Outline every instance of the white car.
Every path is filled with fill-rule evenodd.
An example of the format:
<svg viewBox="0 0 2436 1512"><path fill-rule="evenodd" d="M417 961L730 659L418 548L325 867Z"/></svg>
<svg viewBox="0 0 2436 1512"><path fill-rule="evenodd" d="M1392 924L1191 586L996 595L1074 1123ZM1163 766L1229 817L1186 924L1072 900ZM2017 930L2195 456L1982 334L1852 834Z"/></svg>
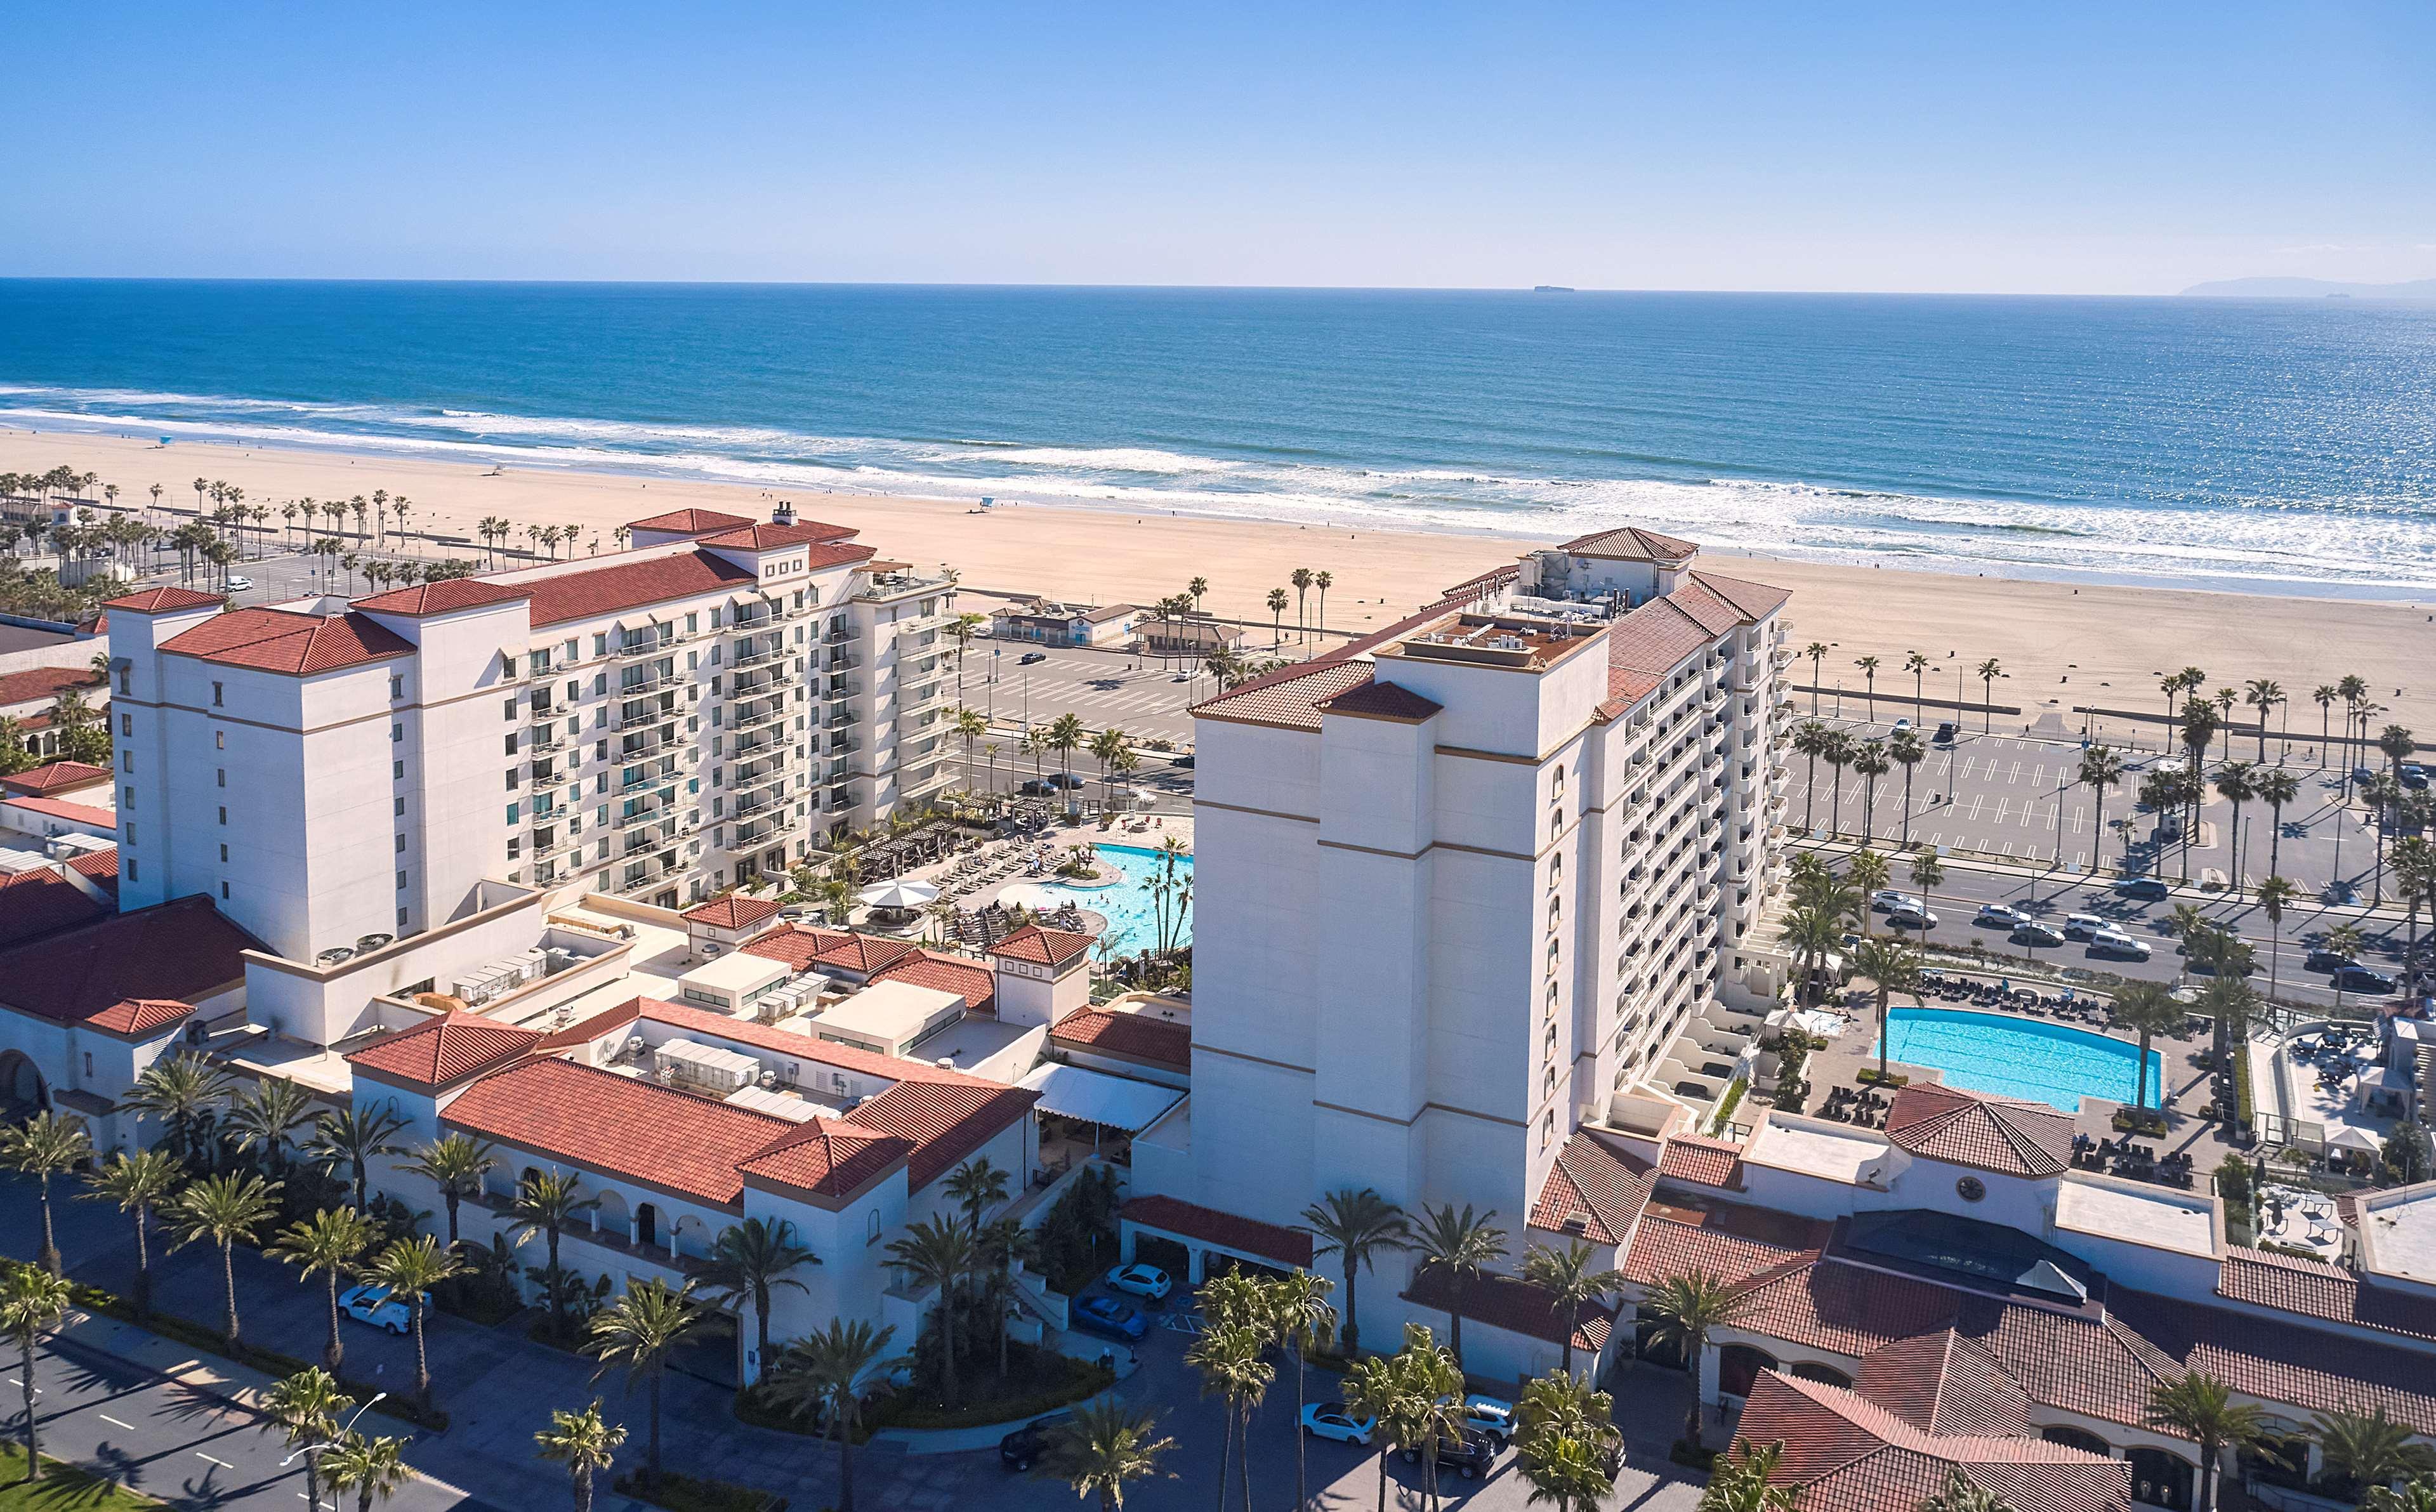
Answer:
<svg viewBox="0 0 2436 1512"><path fill-rule="evenodd" d="M2122 931L2109 928L2097 930L2088 939L2087 953L2094 956L2101 955L2145 962L2150 958L2151 948L2149 945Z"/></svg>
<svg viewBox="0 0 2436 1512"><path fill-rule="evenodd" d="M1372 1440L1376 1418L1356 1416L1346 1403L1339 1401L1328 1401L1306 1405L1300 1417L1303 1433L1313 1437L1331 1439L1366 1448Z"/></svg>
<svg viewBox="0 0 2436 1512"><path fill-rule="evenodd" d="M2064 933L2068 939L2086 941L2112 928L2109 922L2101 916L2088 913L2072 913L2067 916L2064 927Z"/></svg>
<svg viewBox="0 0 2436 1512"><path fill-rule="evenodd" d="M341 1293L339 1301L339 1310L348 1316L397 1335L407 1334L410 1325L409 1309L404 1300L392 1298L389 1288L372 1283L359 1283ZM426 1294L424 1300L427 1311L429 1301Z"/></svg>
<svg viewBox="0 0 2436 1512"><path fill-rule="evenodd" d="M241 575L231 575L224 580L223 587L231 593L250 590L254 587L253 581L249 577Z"/></svg>
<svg viewBox="0 0 2436 1512"><path fill-rule="evenodd" d="M1495 1451L1502 1452L1511 1441L1516 1431L1514 1403L1485 1395L1473 1394L1465 1398L1463 1407L1466 1429L1488 1437Z"/></svg>
<svg viewBox="0 0 2436 1512"><path fill-rule="evenodd" d="M1890 912L1905 910L1916 912L1925 910L1925 901L1922 897L1896 890L1881 890L1872 894L1870 901L1872 909L1877 912Z"/></svg>
<svg viewBox="0 0 2436 1512"><path fill-rule="evenodd" d="M1137 1263L1114 1268L1105 1276L1105 1284L1112 1289L1157 1301L1163 1301L1173 1291L1173 1281L1169 1274L1157 1267L1146 1264Z"/></svg>
<svg viewBox="0 0 2436 1512"><path fill-rule="evenodd" d="M1991 904L1980 907L1974 923L1981 927L2005 930L2009 931L2018 930L2033 922L2026 915L2006 906Z"/></svg>
<svg viewBox="0 0 2436 1512"><path fill-rule="evenodd" d="M1890 733L1903 733L1914 730L1913 721L1908 718L1899 718L1891 727Z"/></svg>

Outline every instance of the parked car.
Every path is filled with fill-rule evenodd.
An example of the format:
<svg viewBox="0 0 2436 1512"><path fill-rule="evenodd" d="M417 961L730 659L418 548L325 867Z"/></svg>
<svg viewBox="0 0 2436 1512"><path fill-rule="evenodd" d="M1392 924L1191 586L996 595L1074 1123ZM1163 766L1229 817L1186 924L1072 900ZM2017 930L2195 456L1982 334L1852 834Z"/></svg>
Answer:
<svg viewBox="0 0 2436 1512"><path fill-rule="evenodd" d="M2416 762L2405 762L2398 765L2397 775L2401 786L2411 791L2426 791L2429 786L2429 779L2424 765Z"/></svg>
<svg viewBox="0 0 2436 1512"><path fill-rule="evenodd" d="M1459 1437L1452 1434L1439 1438L1436 1457L1441 1469L1454 1469L1464 1480L1481 1479L1493 1466L1497 1451L1494 1444L1487 1434L1474 1430L1466 1430ZM1402 1455L1407 1463L1418 1463L1418 1452L1408 1449Z"/></svg>
<svg viewBox="0 0 2436 1512"><path fill-rule="evenodd" d="M1195 767L1195 756L1192 752L1171 757L1171 765L1176 768L1191 770Z"/></svg>
<svg viewBox="0 0 2436 1512"><path fill-rule="evenodd" d="M2063 931L2051 925L2038 922L2024 922L2013 930L2009 937L2011 944L2034 947L2050 947L2062 946L2066 938Z"/></svg>
<svg viewBox="0 0 2436 1512"><path fill-rule="evenodd" d="M1141 1263L1115 1267L1105 1276L1105 1284L1112 1289L1127 1293L1155 1301L1163 1301L1172 1292L1174 1283L1169 1274L1157 1267Z"/></svg>
<svg viewBox="0 0 2436 1512"><path fill-rule="evenodd" d="M1301 1414L1301 1429L1309 1436L1331 1439L1364 1447L1370 1445L1375 1426L1375 1417L1355 1416L1345 1402L1332 1400L1307 1405Z"/></svg>
<svg viewBox="0 0 2436 1512"><path fill-rule="evenodd" d="M1074 1419L1071 1412L1058 1412L1036 1418L1004 1436L1000 1444L1002 1468L1015 1472L1028 1471L1045 1453L1053 1435Z"/></svg>
<svg viewBox="0 0 2436 1512"><path fill-rule="evenodd" d="M224 579L223 586L230 593L248 591L255 586L253 580L247 576L233 574Z"/></svg>
<svg viewBox="0 0 2436 1512"><path fill-rule="evenodd" d="M1480 1394L1466 1397L1464 1404L1466 1426L1486 1434L1491 1441L1493 1450L1501 1451L1509 1445L1515 1434L1515 1407L1512 1402Z"/></svg>
<svg viewBox="0 0 2436 1512"><path fill-rule="evenodd" d="M1975 924L1982 928L2000 929L2011 932L2032 922L2027 916L2007 906L1995 904L1985 904L1979 909L1975 918Z"/></svg>
<svg viewBox="0 0 2436 1512"><path fill-rule="evenodd" d="M2098 915L2084 913L2073 913L2068 915L2064 926L2064 933L2067 939L2082 941L2089 940L2111 928L2107 921Z"/></svg>
<svg viewBox="0 0 2436 1512"><path fill-rule="evenodd" d="M410 1329L409 1308L404 1299L392 1299L389 1288L372 1283L359 1283L342 1292L339 1300L339 1310L347 1316L381 1329L394 1335L405 1335ZM427 1312L429 1298L426 1295L425 1304Z"/></svg>
<svg viewBox="0 0 2436 1512"><path fill-rule="evenodd" d="M1018 660L1018 666L1026 666L1041 662L1046 660L1046 652L1035 651L1022 654Z"/></svg>
<svg viewBox="0 0 2436 1512"><path fill-rule="evenodd" d="M1907 908L1915 911L1925 907L1924 899L1897 890L1888 889L1875 892L1871 895L1870 905L1875 912L1888 912Z"/></svg>
<svg viewBox="0 0 2436 1512"><path fill-rule="evenodd" d="M1935 930L1939 922L1939 916L1924 908L1903 907L1889 911L1886 921L1891 929L1902 930L1923 931Z"/></svg>
<svg viewBox="0 0 2436 1512"><path fill-rule="evenodd" d="M1913 728L1913 722L1908 717L1897 719L1891 727L1889 734L1910 732Z"/></svg>
<svg viewBox="0 0 2436 1512"><path fill-rule="evenodd" d="M2171 890L2169 886L2163 878L2143 877L2120 879L2114 884L2113 891L2118 896L2144 901L2158 901L2169 898Z"/></svg>
<svg viewBox="0 0 2436 1512"><path fill-rule="evenodd" d="M2122 931L2104 928L2090 936L2087 953L2091 955L2147 962L2150 957L2151 947L2147 944Z"/></svg>
<svg viewBox="0 0 2436 1512"><path fill-rule="evenodd" d="M1958 737L1958 726L1955 721L1947 721L1940 722L1933 736L1933 743L1943 745L1954 744Z"/></svg>
<svg viewBox="0 0 2436 1512"><path fill-rule="evenodd" d="M1105 1295L1088 1295L1073 1302L1070 1312L1070 1323L1073 1328L1122 1339L1129 1343L1138 1342L1146 1335L1149 1326L1144 1316L1132 1306Z"/></svg>
<svg viewBox="0 0 2436 1512"><path fill-rule="evenodd" d="M2319 947L2309 949L2306 961L2306 969L2332 974L2358 964L2355 958L2347 954Z"/></svg>
<svg viewBox="0 0 2436 1512"><path fill-rule="evenodd" d="M2366 765L2358 765L2354 768L2351 775L2353 783L2357 785L2366 785L2374 782L2378 774L2375 769Z"/></svg>
<svg viewBox="0 0 2436 1512"><path fill-rule="evenodd" d="M2360 965L2349 965L2335 974L2333 985L2341 991L2379 994L2392 993L2396 983L2392 977Z"/></svg>

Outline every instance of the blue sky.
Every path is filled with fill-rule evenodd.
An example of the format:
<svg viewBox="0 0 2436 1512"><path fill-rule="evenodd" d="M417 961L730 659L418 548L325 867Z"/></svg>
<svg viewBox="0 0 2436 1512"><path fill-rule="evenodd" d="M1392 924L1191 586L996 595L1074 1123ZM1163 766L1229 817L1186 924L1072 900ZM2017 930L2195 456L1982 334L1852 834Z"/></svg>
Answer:
<svg viewBox="0 0 2436 1512"><path fill-rule="evenodd" d="M8 174L0 182L0 275L594 278L1294 285L2165 292L2205 279L2273 273L2378 281L2436 275L2436 5L1958 5L1433 6L589 5L15 5L0 12L9 79Z"/></svg>

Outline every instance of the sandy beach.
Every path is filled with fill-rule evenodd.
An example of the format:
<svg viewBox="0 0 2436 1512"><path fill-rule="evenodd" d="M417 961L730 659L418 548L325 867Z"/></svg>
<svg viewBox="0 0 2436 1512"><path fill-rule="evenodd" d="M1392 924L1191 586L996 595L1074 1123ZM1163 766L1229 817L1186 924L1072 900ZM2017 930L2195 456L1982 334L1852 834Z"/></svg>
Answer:
<svg viewBox="0 0 2436 1512"><path fill-rule="evenodd" d="M2022 581L1703 554L1708 568L1791 588L1795 642L1830 645L1821 679L1852 690L1846 712L1858 714L1863 677L1854 659L1876 654L1879 703L1907 701L1914 686L1902 662L1915 648L1929 656L1928 696L1980 698L1975 667L1992 655L2006 669L1992 702L2022 707L2014 726L2052 710L2077 732L2073 704L2161 712L2158 674L2191 664L2206 669L2211 689L2271 677L2293 701L2281 720L2314 742L2320 718L2310 690L2358 672L2392 721L2436 734L2436 689L2427 671L2436 645L2432 606ZM976 502L793 492L800 513L855 528L884 553L921 566L950 565L978 592L1145 601L1207 578L1206 609L1265 624L1265 597L1299 565L1331 573L1325 624L1353 632L1395 619L1443 588L1544 543L1522 538L1330 529L1026 505L979 511ZM752 486L552 470L518 470L362 453L155 443L132 437L0 430L0 471L39 472L65 462L121 488L120 503L144 503L157 481L165 506L194 507L193 478L226 480L274 512L288 499L347 497L383 488L412 499L412 530L470 538L476 520L496 514L523 526L574 524L588 532L575 552L613 550L617 524L692 504L759 517L782 495Z"/></svg>

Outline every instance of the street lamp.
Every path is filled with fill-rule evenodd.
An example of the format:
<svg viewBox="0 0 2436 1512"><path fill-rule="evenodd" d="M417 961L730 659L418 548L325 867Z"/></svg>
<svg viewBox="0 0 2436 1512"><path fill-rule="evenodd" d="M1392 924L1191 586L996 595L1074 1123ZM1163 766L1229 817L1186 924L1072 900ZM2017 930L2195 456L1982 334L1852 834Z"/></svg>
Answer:
<svg viewBox="0 0 2436 1512"><path fill-rule="evenodd" d="M312 1456L311 1465L318 1471L318 1455L338 1446L353 1433L355 1423L374 1405L389 1395L386 1391L377 1394L360 1406L332 1439L301 1447L279 1461L279 1468L284 1469L300 1456ZM317 1499L320 1488L318 1473L313 1479L313 1489ZM309 1507L307 1512L322 1512L316 1499Z"/></svg>

